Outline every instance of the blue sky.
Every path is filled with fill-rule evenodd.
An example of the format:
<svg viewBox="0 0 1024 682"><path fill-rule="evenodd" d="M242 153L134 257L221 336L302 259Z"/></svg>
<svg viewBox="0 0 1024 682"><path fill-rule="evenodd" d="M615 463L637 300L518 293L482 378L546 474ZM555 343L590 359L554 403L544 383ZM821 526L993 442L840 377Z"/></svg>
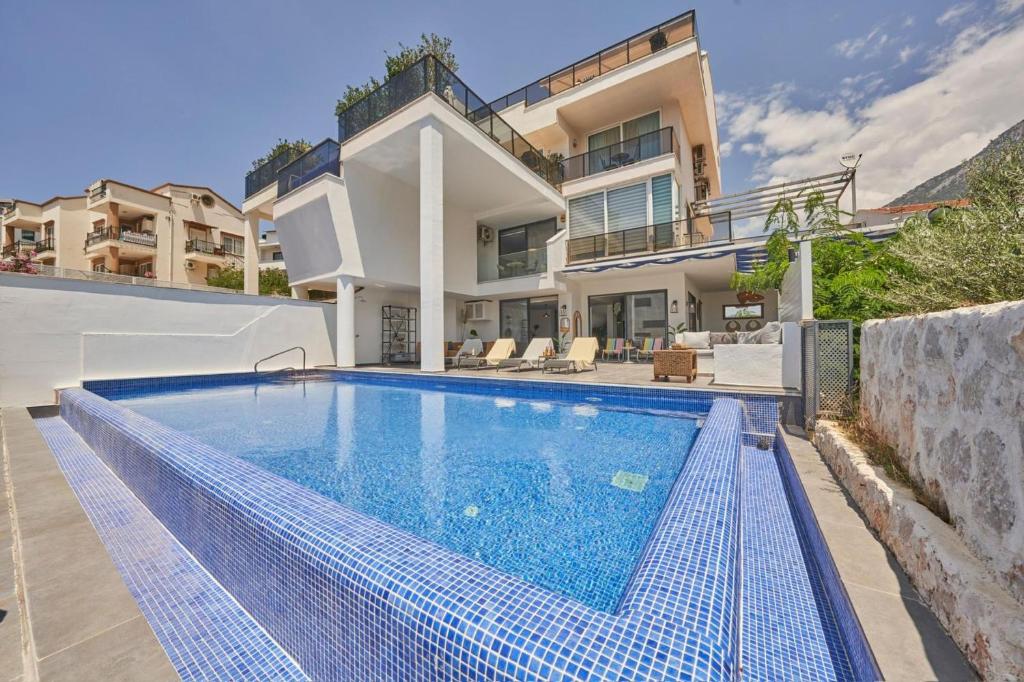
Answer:
<svg viewBox="0 0 1024 682"><path fill-rule="evenodd" d="M240 203L245 171L279 137L319 139L336 136L333 104L346 85L382 73L383 52L430 30L452 36L462 78L484 98L493 98L691 7L657 0L642 3L522 1L514 4L437 2L174 2L21 2L3 0L4 39L0 44L3 93L0 97L0 195L39 201L56 194L78 193L95 178L112 177L147 187L167 181L205 184ZM832 171L841 152L862 151L861 206L881 203L978 151L989 139L1024 117L1024 0L857 2L715 0L695 3L702 47L710 53L718 106L725 190L736 191L775 179Z"/></svg>

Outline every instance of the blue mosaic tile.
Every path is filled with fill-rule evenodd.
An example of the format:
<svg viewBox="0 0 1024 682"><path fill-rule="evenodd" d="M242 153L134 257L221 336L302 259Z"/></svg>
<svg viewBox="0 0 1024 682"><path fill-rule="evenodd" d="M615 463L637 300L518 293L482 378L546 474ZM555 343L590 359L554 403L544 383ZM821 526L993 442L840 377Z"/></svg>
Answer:
<svg viewBox="0 0 1024 682"><path fill-rule="evenodd" d="M35 423L54 454L67 479L176 670L183 680L303 680L308 679L297 665L181 545L60 417L35 419Z"/></svg>
<svg viewBox="0 0 1024 682"><path fill-rule="evenodd" d="M452 680L500 679L605 680L727 679L739 676L741 662L755 679L818 679L868 679L870 655L841 586L813 518L786 453L779 453L774 475L762 451L747 471L749 449L758 445L777 448L778 398L698 390L342 371L332 373L337 381L366 381L500 396L565 400L708 415L614 615L603 612L495 570L333 502L81 389L64 392L61 414L169 530L315 679ZM251 374L87 382L86 387L110 398L131 397L168 389L253 383ZM778 572L770 561L775 552L798 567L793 576ZM804 642L808 645L788 667L784 643ZM769 622L762 615L800 609L800 617ZM830 604L834 617L826 622L805 610Z"/></svg>

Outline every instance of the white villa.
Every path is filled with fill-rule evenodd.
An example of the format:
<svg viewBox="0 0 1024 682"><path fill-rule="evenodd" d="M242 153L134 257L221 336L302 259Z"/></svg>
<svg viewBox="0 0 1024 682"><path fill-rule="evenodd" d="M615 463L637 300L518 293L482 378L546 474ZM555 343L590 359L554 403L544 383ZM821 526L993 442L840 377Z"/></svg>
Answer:
<svg viewBox="0 0 1024 682"><path fill-rule="evenodd" d="M727 286L733 271L749 266L763 240L734 240L734 223L768 200L755 194L731 201L721 197L718 135L709 57L701 48L691 11L557 71L488 104L435 58L427 56L339 115L339 141L326 140L299 158L273 158L246 178L247 248L257 248L261 221L272 221L287 263L290 283L299 292L315 289L337 292L337 364L342 367L417 358L423 371L443 371L446 343L476 335L485 340L512 337L521 351L532 337L593 336L599 339L664 337L670 328L719 332L754 329L779 318L779 294L769 291L752 310L738 310L736 293ZM837 200L848 181L848 174L819 179ZM393 335L389 316L414 317L403 334ZM246 291L255 292L255 273L250 267Z"/></svg>

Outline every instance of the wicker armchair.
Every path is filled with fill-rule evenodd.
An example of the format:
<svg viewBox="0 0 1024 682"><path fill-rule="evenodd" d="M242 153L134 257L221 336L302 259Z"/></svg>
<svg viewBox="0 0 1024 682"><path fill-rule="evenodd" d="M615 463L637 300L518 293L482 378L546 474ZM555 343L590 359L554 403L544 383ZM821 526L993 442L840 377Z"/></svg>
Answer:
<svg viewBox="0 0 1024 682"><path fill-rule="evenodd" d="M659 350L653 351L653 373L655 381L661 378L666 382L670 376L684 377L688 383L692 383L696 377L696 351L691 349L684 350Z"/></svg>

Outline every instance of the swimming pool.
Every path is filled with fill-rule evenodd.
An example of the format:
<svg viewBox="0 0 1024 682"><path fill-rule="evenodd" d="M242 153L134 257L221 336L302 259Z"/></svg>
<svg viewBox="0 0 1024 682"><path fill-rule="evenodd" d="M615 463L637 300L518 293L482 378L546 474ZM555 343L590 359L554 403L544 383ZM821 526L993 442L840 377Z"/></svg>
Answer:
<svg viewBox="0 0 1024 682"><path fill-rule="evenodd" d="M173 536L313 679L496 679L874 679L878 673L778 433L778 406L772 397L706 391L338 371L328 381L296 384L266 376L238 375L99 381L61 393L61 418Z"/></svg>
<svg viewBox="0 0 1024 682"><path fill-rule="evenodd" d="M547 398L524 398L448 392L429 387L383 385L368 379L342 382L278 383L173 390L117 400L121 405L345 505L489 565L607 612L613 612L697 435L696 418L678 412L624 408L597 401L574 402Z"/></svg>

